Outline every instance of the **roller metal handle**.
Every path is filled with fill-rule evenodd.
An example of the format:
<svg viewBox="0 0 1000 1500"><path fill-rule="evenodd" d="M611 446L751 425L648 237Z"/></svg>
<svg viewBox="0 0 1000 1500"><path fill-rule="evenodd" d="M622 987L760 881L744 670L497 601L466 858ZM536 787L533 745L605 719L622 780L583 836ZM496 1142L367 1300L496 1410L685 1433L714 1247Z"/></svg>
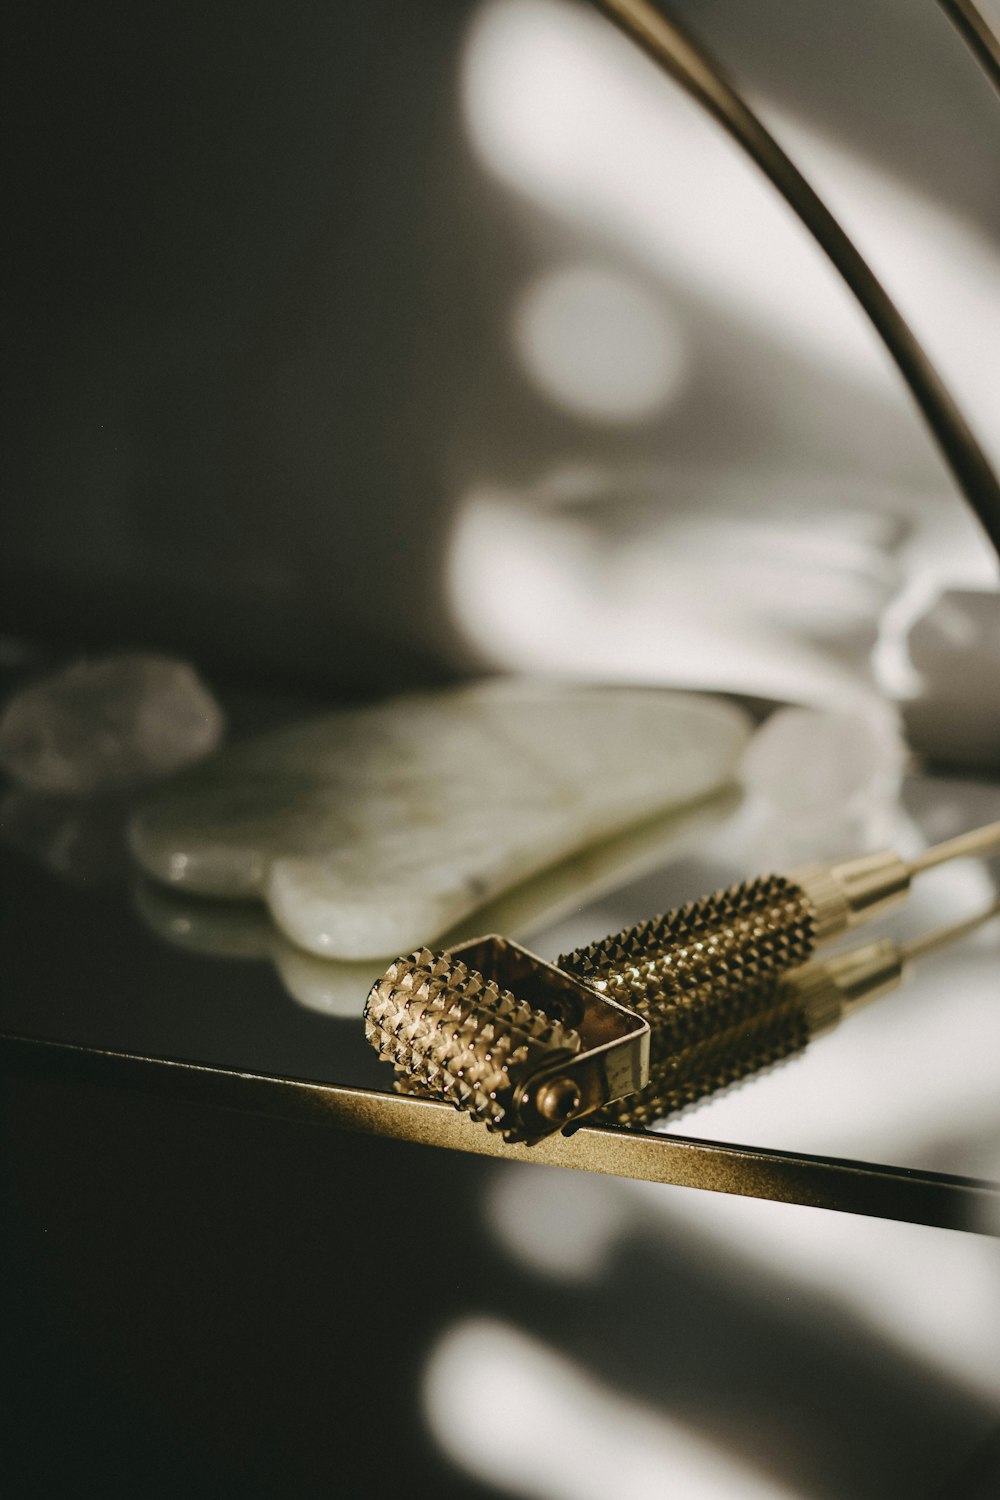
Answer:
<svg viewBox="0 0 1000 1500"><path fill-rule="evenodd" d="M909 870L897 856L885 851L833 866L809 866L791 876L769 875L721 891L562 956L558 966L639 1013L650 1023L650 1078L645 1088L609 1107L604 1116L621 1124L642 1125L677 1112L796 1052L839 1020L849 998L846 988L853 976L868 995L874 983L863 956L877 953L876 968L895 947L873 944L852 956L809 964L817 945L903 900L909 885Z"/></svg>

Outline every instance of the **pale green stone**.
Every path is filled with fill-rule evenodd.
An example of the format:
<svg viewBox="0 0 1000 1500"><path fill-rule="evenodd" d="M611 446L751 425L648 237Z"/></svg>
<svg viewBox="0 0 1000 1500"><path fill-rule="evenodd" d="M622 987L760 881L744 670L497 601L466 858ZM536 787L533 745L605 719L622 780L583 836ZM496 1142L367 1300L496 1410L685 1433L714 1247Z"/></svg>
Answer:
<svg viewBox="0 0 1000 1500"><path fill-rule="evenodd" d="M750 730L746 717L731 705L706 697L657 690L566 688L513 681L400 698L375 707L332 713L234 747L162 787L133 819L130 842L141 865L154 878L196 894L224 897L262 896L291 942L313 953L348 960L375 958L433 941L477 908L550 865L663 809L689 804L731 782Z"/></svg>
<svg viewBox="0 0 1000 1500"><path fill-rule="evenodd" d="M657 815L582 850L512 887L440 936L442 947L488 932L500 932L521 943L528 943L536 934L622 885L681 856L733 813L741 798L734 788ZM320 958L289 942L260 902L203 899L141 879L134 888L135 906L143 921L159 938L188 951L237 960L271 961L287 993L301 1005L329 1016L358 1021L374 976L387 968L398 952L392 948L383 955L354 961Z"/></svg>

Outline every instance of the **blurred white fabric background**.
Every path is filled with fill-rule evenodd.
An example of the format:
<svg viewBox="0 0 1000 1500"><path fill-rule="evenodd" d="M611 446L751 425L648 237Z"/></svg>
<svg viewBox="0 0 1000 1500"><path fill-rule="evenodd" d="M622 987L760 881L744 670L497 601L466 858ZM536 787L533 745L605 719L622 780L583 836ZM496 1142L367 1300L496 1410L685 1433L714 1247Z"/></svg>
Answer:
<svg viewBox="0 0 1000 1500"><path fill-rule="evenodd" d="M598 14L569 0L487 0L471 21L460 68L463 120L478 164L509 200L515 233L532 245L533 260L496 315L505 326L510 358L541 410L553 407L571 420L562 441L544 441L544 420L525 424L518 449L492 451L455 514L447 580L454 619L480 659L498 667L721 688L783 700L828 703L874 691L903 699L934 691L912 667L907 634L947 588L995 591L995 559L937 458L894 365L822 253L735 144ZM1000 454L1000 250L995 237L880 159L880 138L848 143L780 102L752 95L762 114L852 234L931 352L990 453ZM985 651L1000 622L995 608L977 625ZM971 694L981 690L969 640L962 655ZM780 47L781 6L759 19ZM914 113L925 107L897 77L892 83ZM690 17L710 46L712 14ZM958 45L939 16L941 48ZM983 89L969 59L967 89Z"/></svg>

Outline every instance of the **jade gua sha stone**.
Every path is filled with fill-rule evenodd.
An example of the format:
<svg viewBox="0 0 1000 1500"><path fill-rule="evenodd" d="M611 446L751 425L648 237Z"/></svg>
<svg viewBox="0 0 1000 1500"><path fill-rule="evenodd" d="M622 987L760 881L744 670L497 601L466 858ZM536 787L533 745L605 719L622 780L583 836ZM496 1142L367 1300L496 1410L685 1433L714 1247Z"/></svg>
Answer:
<svg viewBox="0 0 1000 1500"><path fill-rule="evenodd" d="M589 906L601 897L687 853L734 812L741 802L741 791L736 786L678 808L670 808L551 865L482 906L439 938L445 948L487 931L500 932L527 944L543 929ZM287 994L305 1008L358 1024L375 969L386 969L397 954L350 961L317 956L290 942L276 926L262 902L207 900L141 877L132 886L133 907L147 929L159 939L185 952L252 962L270 962Z"/></svg>
<svg viewBox="0 0 1000 1500"><path fill-rule="evenodd" d="M559 687L511 681L401 697L373 707L335 712L268 734L222 753L163 785L131 820L131 849L149 876L192 894L224 898L263 897L283 934L310 953L345 960L372 959L432 941L489 900L551 864L668 807L690 804L732 781L750 726L739 709L713 699L658 690Z"/></svg>

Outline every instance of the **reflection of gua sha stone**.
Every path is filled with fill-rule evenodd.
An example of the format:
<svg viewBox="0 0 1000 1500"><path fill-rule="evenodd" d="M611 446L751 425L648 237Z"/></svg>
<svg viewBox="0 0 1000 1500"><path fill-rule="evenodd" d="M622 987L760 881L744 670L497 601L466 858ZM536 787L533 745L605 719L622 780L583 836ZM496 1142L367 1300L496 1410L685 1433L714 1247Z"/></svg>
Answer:
<svg viewBox="0 0 1000 1500"><path fill-rule="evenodd" d="M750 728L742 712L717 700L655 690L570 688L517 681L399 698L374 707L341 711L288 727L223 753L156 790L131 823L131 846L146 874L191 894L227 898L263 897L278 925L296 945L321 956L348 961L381 957L450 931L479 908L549 867L658 813L691 804L731 783Z"/></svg>
<svg viewBox="0 0 1000 1500"><path fill-rule="evenodd" d="M287 940L259 903L244 901L213 901L181 894L143 879L137 882L134 893L135 906L144 923L161 939L194 953L235 960L272 961L285 988L295 1001L321 1014L358 1021L371 983L372 961L352 963L319 958L300 949ZM526 881L476 913L448 935L448 942L460 942L476 930L499 927L525 938L585 904L683 854L687 848L731 813L739 801L737 792L729 791L677 812L667 813L600 843Z"/></svg>
<svg viewBox="0 0 1000 1500"><path fill-rule="evenodd" d="M357 1021L371 977L369 963L349 964L320 959L293 946L274 925L264 907L253 902L213 901L181 895L142 879L134 887L135 908L146 926L161 939L193 953L226 960L272 962L287 993L300 1004L323 1014Z"/></svg>

